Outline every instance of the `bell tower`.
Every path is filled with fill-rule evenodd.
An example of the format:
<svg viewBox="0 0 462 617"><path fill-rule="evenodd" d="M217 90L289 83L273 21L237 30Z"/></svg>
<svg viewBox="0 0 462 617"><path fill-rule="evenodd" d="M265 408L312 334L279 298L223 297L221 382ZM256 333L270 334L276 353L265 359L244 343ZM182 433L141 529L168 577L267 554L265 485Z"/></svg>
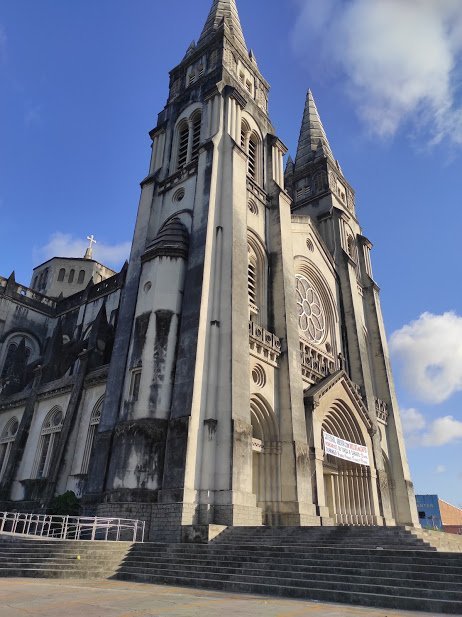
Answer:
<svg viewBox="0 0 462 617"><path fill-rule="evenodd" d="M408 467L400 418L389 358L387 342L380 304L379 289L373 277L371 262L372 243L363 235L357 216L354 191L346 179L329 143L312 94L308 90L295 162L289 160L285 174L286 186L292 198L292 211L294 215L309 215L314 222L334 262L338 274L342 313L342 343L345 369L352 381L358 385L360 394L372 423L372 437L384 523L393 524L393 520L404 521L408 524L419 525L413 488ZM381 432L386 432L386 439L381 439Z"/></svg>
<svg viewBox="0 0 462 617"><path fill-rule="evenodd" d="M129 502L151 521L151 538L179 539L182 528L194 525L319 524L312 498L302 387L297 354L284 354L283 341L290 337L290 318L275 296L294 278L289 245L280 249L290 222L290 200L284 189L283 160L286 148L276 136L268 115L268 85L244 39L235 0L215 0L198 41L191 44L180 64L171 71L168 101L151 133L152 153L149 174L141 184L142 191L102 416L92 459L85 501L98 504L97 511L108 515ZM271 285L267 278L272 251L275 274ZM296 313L295 296L291 310Z"/></svg>

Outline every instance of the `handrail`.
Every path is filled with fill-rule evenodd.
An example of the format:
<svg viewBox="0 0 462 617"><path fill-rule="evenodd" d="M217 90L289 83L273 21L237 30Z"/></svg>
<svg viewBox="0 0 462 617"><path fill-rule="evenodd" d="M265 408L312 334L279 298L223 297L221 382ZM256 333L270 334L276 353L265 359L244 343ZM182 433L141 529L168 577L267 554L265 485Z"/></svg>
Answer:
<svg viewBox="0 0 462 617"><path fill-rule="evenodd" d="M89 517L79 517L64 515L54 515L23 513L0 512L0 533L6 532L17 535L31 535L66 540L88 540L144 542L145 528L145 521L119 518Z"/></svg>

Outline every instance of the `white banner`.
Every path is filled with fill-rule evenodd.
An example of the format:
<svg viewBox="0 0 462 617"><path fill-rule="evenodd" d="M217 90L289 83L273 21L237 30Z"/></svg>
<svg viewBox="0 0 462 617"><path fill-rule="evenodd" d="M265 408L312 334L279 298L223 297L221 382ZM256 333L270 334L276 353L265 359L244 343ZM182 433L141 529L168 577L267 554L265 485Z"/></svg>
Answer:
<svg viewBox="0 0 462 617"><path fill-rule="evenodd" d="M324 443L325 453L335 457L350 461L361 465L370 466L369 457L367 447L358 444L352 443L332 435L324 431Z"/></svg>

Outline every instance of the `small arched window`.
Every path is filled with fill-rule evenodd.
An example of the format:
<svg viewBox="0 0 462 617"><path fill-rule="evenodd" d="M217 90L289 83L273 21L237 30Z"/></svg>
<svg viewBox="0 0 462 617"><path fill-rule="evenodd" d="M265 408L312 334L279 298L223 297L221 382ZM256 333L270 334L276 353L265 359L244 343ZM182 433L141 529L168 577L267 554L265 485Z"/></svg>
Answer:
<svg viewBox="0 0 462 617"><path fill-rule="evenodd" d="M62 429L63 423L63 415L62 411L59 407L55 407L47 415L42 426L40 437L33 470L33 477L37 479L46 478L48 474L58 436Z"/></svg>
<svg viewBox="0 0 462 617"><path fill-rule="evenodd" d="M94 442L95 435L97 431L100 422L103 404L103 399L100 399L95 406L91 414L90 419L87 435L82 463L81 472L83 474L87 474L92 450Z"/></svg>
<svg viewBox="0 0 462 617"><path fill-rule="evenodd" d="M80 270L78 278L78 284L83 284L85 277L85 270Z"/></svg>
<svg viewBox="0 0 462 617"><path fill-rule="evenodd" d="M63 268L62 267L59 271L57 280L60 282L64 281L65 275L65 269Z"/></svg>
<svg viewBox="0 0 462 617"><path fill-rule="evenodd" d="M354 239L352 235L349 235L347 239L347 248L348 254L354 261L356 256L355 253L356 253L355 248L355 243Z"/></svg>
<svg viewBox="0 0 462 617"><path fill-rule="evenodd" d="M0 439L0 479L2 478L6 469L19 426L19 421L15 418L11 418L6 425L1 434Z"/></svg>
<svg viewBox="0 0 462 617"><path fill-rule="evenodd" d="M248 293L250 320L262 325L265 319L265 265L264 249L260 245L255 238L250 237L248 243Z"/></svg>
<svg viewBox="0 0 462 617"><path fill-rule="evenodd" d="M258 135L255 131L251 131L250 127L247 121L243 118L241 126L241 146L247 155L247 174L256 182L260 182L262 178L260 160L260 139Z"/></svg>
<svg viewBox="0 0 462 617"><path fill-rule="evenodd" d="M73 269L71 269L69 273L68 282L69 284L73 283L75 275L75 270Z"/></svg>
<svg viewBox="0 0 462 617"><path fill-rule="evenodd" d="M191 161L197 159L199 154L200 139L201 133L201 122L202 120L201 111L196 111L193 115L191 119L192 138Z"/></svg>
<svg viewBox="0 0 462 617"><path fill-rule="evenodd" d="M178 132L179 137L178 144L178 153L177 168L181 168L186 164L187 160L188 151L189 133L189 126L187 121L183 121L180 126Z"/></svg>
<svg viewBox="0 0 462 617"><path fill-rule="evenodd" d="M187 119L183 119L180 123L177 130L177 169L180 169L189 163L197 159L199 155L199 150L201 134L202 116L201 110L197 110Z"/></svg>

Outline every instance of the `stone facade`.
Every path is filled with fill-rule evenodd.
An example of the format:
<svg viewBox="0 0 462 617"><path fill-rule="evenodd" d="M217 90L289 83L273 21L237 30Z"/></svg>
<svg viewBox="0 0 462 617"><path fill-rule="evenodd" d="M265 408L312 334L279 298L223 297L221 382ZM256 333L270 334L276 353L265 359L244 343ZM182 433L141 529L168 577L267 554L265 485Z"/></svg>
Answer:
<svg viewBox="0 0 462 617"><path fill-rule="evenodd" d="M0 335L3 388L0 400L0 435L5 429L1 495L17 509L45 507L51 496L70 488L81 495L85 512L147 519L151 538L181 539L186 530L218 525L419 525L407 462L379 301L379 290L371 274L370 243L362 234L356 215L354 193L333 155L312 96L308 92L297 154L283 169L283 158L287 151L268 118L268 86L245 42L234 0L215 0L200 38L171 73L169 98L152 132L151 172L143 183L130 261L124 271L69 297L56 299L16 284L13 278L0 280ZM362 465L325 454L325 433L355 444L367 452L369 465ZM12 336L18 344L7 360Z"/></svg>

